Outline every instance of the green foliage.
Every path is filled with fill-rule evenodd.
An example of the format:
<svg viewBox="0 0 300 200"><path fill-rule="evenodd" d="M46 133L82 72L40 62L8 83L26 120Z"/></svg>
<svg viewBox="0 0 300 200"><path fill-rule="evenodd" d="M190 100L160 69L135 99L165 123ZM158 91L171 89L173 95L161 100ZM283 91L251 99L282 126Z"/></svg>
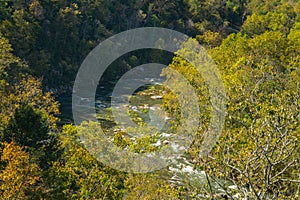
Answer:
<svg viewBox="0 0 300 200"><path fill-rule="evenodd" d="M62 148L64 148L64 152L60 159L53 163L53 167L51 169L47 180L51 186L52 190L48 195L53 197L55 199L118 199L122 196L124 187L123 182L124 174L122 173L104 166L100 163L83 147L81 143L75 127L71 125L65 125L63 129L61 137L62 143Z"/></svg>
<svg viewBox="0 0 300 200"><path fill-rule="evenodd" d="M242 24L242 20L245 13L245 2L236 0L224 1L226 0L218 1L208 0L204 1L192 0L184 0L189 10L190 17L194 22L194 27L199 33L203 33L208 30L215 32L217 31L223 34L230 32L236 32L238 27Z"/></svg>
<svg viewBox="0 0 300 200"><path fill-rule="evenodd" d="M13 117L9 123L7 130L7 132L5 132L3 137L5 141L9 142L14 141L20 146L24 146L40 148L41 147L41 143L49 138L48 133L49 129L48 128L47 120L46 116L39 111L34 110L32 106L27 104L22 103L16 110Z"/></svg>
<svg viewBox="0 0 300 200"><path fill-rule="evenodd" d="M197 34L196 39L201 43L199 44L206 45L209 47L215 47L220 45L222 40L222 39L221 35L217 32L206 31L203 35L198 35Z"/></svg>
<svg viewBox="0 0 300 200"><path fill-rule="evenodd" d="M124 1L92 0L29 0L0 0L0 134L1 138L0 191L1 199L195 199L199 198L266 199L299 199L299 158L300 68L300 2L296 0L219 0L180 0L166 1L162 0ZM149 114L145 108L140 115L130 110L130 116L141 126L137 129L117 130L107 134L117 149L110 149L105 145L96 145L99 139L99 126L95 123L85 123L80 128L69 124L58 128L59 106L50 90L55 91L57 95L71 90L75 75L81 63L91 49L108 37L125 30L146 26L152 26L169 28L186 33L194 37L205 46L218 66L227 92L227 116L223 132L212 152L206 157L199 156L212 114L210 93L212 89L191 63L176 54L169 64L170 57L160 51L131 52L127 58L121 57L105 73L111 77L117 77L136 66L147 62L160 60L170 65L164 72L168 80L173 74L168 70L173 69L182 74L194 89L198 99L200 114L200 126L196 133L196 138L185 156L195 164L194 168L206 171L206 181L198 174L193 177L185 177L188 183L171 182L178 174L164 168L161 172L145 174L133 174L120 172L104 165L93 157L98 152L109 152L113 158L118 147L138 153L155 151L161 147L153 146L159 137L154 127L145 128L142 116ZM181 108L176 92L166 90L164 94L163 105L172 118L172 131L179 131ZM203 54L194 55L191 51L197 41L192 39L179 52L190 58ZM186 91L186 86L175 79L177 91ZM84 138L80 131L88 126L88 134ZM135 141L128 134L141 133ZM90 145L96 146L91 152L86 149ZM106 144L103 137L101 143ZM128 164L129 160L121 164Z"/></svg>
<svg viewBox="0 0 300 200"><path fill-rule="evenodd" d="M8 70L7 69L11 64L15 63L20 62L20 60L12 54L12 49L11 45L10 45L8 40L1 35L3 34L0 34L0 42L1 46L0 51L0 71L2 75L1 78L2 79L4 78L2 73L4 73L4 70Z"/></svg>
<svg viewBox="0 0 300 200"><path fill-rule="evenodd" d="M259 15L255 13L247 18L247 19L242 26L242 33L245 33L250 36L257 35L259 35L269 30L270 31L279 31L287 34L292 25L293 25L294 19L289 17L286 13L285 13L268 12L267 14L263 15Z"/></svg>
<svg viewBox="0 0 300 200"><path fill-rule="evenodd" d="M151 174L145 174L129 175L127 179L126 178L125 183L127 190L127 191L124 196L124 199L143 199L148 200L161 199L165 200L170 199L179 199L180 195L180 193L174 188L170 186L170 185L162 174L163 173L153 173Z"/></svg>
<svg viewBox="0 0 300 200"><path fill-rule="evenodd" d="M211 52L223 73L223 77L230 99L228 103L228 117L223 135L211 155L215 158L210 160L209 165L214 176L221 177L232 181L236 184L242 187L248 187L256 198L268 199L272 197L284 198L288 196L295 197L297 189L297 180L299 164L299 155L297 138L299 133L298 131L299 123L297 119L299 111L299 104L297 103L299 96L299 73L291 73L286 71L288 67L289 60L293 60L294 56L290 48L287 36L281 32L274 30L264 32L251 38L241 34L233 35L224 40L221 46L214 49Z"/></svg>
<svg viewBox="0 0 300 200"><path fill-rule="evenodd" d="M7 127L4 131L1 141L14 142L18 145L28 147L29 151L37 157L39 164L42 168L48 167L50 161L52 161L58 157L56 147L57 139L55 135L50 133L48 117L46 114L39 110L35 110L30 104L21 103L16 109L13 116L9 122Z"/></svg>
<svg viewBox="0 0 300 200"><path fill-rule="evenodd" d="M280 13L284 13L289 14L290 17L295 14L292 13L295 12L298 14L299 14L299 1L295 0L266 0L268 1L260 0L250 0L247 5L248 10L252 15L252 13L265 14L268 12L276 11L276 12Z"/></svg>
<svg viewBox="0 0 300 200"><path fill-rule="evenodd" d="M298 37L298 23L293 24L293 20L284 14L268 13L264 15L255 14L249 17L243 26L242 33L232 34L222 41L221 45L210 50L211 55L219 67L229 98L227 105L227 116L225 128L221 137L208 157L203 160L199 160L197 165L204 169L208 166L207 171L211 177L231 182L238 187L239 197L264 199L277 198L281 199L288 198L296 198L299 180L299 144L298 140L299 134L299 68L297 64L299 59L297 52L299 52ZM198 78L197 71L185 60L176 56L170 66L185 76L194 87L198 93L208 97L208 93L204 93L202 79ZM205 135L205 127L210 110L203 108L202 125L199 131L199 136L190 150L190 155L195 159L199 159L197 153L201 143L202 135ZM165 99L165 104L168 109L178 110L178 105L175 101L176 97L169 92ZM229 197L238 191L233 191L227 188L226 184L219 183ZM203 96L199 95L200 104L207 106ZM208 188L200 193L212 193Z"/></svg>

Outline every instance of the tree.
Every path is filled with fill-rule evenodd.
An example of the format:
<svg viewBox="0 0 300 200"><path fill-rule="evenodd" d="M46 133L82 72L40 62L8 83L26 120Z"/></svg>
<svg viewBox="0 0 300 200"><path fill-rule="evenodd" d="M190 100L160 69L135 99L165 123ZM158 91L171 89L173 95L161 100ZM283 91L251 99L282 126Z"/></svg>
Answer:
<svg viewBox="0 0 300 200"><path fill-rule="evenodd" d="M68 199L72 198L79 199L119 199L123 195L125 174L117 171L108 167L104 166L93 157L83 146L80 141L76 128L71 125L64 125L61 136L62 144L61 148L63 148L64 152L60 159L54 162L49 172L48 180L50 186L51 184L52 192L47 194L47 196L51 196L56 199Z"/></svg>
<svg viewBox="0 0 300 200"><path fill-rule="evenodd" d="M230 180L236 185L244 196L251 196L258 199L281 198L296 198L299 168L299 154L297 136L299 129L299 123L296 119L299 114L299 106L296 102L299 97L299 68L292 73L287 72L289 60L294 54L286 54L290 48L286 35L277 31L267 31L251 38L241 34L230 36L224 40L221 46L210 51L222 71L224 81L230 98L227 109L228 115L226 122L226 127L222 136L208 159L210 168L213 176ZM248 192L242 191L245 187Z"/></svg>
<svg viewBox="0 0 300 200"><path fill-rule="evenodd" d="M41 113L40 111L34 110L32 106L28 104L22 103L16 110L13 117L8 126L7 131L4 135L4 140L9 142L14 141L21 146L25 146L37 148L41 148L42 144L49 139L48 130L49 132L46 116Z"/></svg>
<svg viewBox="0 0 300 200"><path fill-rule="evenodd" d="M36 193L39 189L38 182L40 179L40 169L28 152L27 152L21 147L15 144L14 142L8 143L5 142L1 158L1 160L6 163L5 168L1 170L0 175L1 182L0 185L0 193L3 199L29 199L28 194L32 193Z"/></svg>
<svg viewBox="0 0 300 200"><path fill-rule="evenodd" d="M179 199L180 195L179 191L173 187L171 185L160 172L155 172L157 173L139 174L129 174L126 180L125 179L125 184L127 189L124 196L124 199L143 199L148 200L157 199L161 199L165 200L170 199Z"/></svg>
<svg viewBox="0 0 300 200"><path fill-rule="evenodd" d="M286 34L288 33L294 22L294 19L290 17L286 13L268 12L268 13L264 15L260 15L255 13L249 16L248 16L246 20L242 26L242 28L241 32L246 34L250 36L257 35L259 35L269 30L270 31L279 31Z"/></svg>
<svg viewBox="0 0 300 200"><path fill-rule="evenodd" d="M9 76L8 72L12 69L15 64L15 68L16 68L21 65L20 59L12 54L12 48L10 44L9 45L9 41L0 34L0 95L1 99L0 110L0 128L1 132L3 130L5 125L8 122L11 115L10 110L9 112L10 103L8 99L10 85L9 84L11 78Z"/></svg>
<svg viewBox="0 0 300 200"><path fill-rule="evenodd" d="M47 116L42 111L36 110L29 104L21 103L16 110L7 127L1 139L3 141L10 142L14 141L16 144L27 148L31 154L37 158L40 167L45 168L49 167L51 161L55 160L58 156L59 152L56 150L58 141L56 136L50 132L49 127Z"/></svg>
<svg viewBox="0 0 300 200"><path fill-rule="evenodd" d="M219 1L205 0L206 1L189 0L185 0L186 6L189 10L189 17L193 22L198 35L205 32L209 30L213 32L219 32L223 35L226 35L227 33L238 32L243 20L244 15L246 14L245 3L244 1L234 0L227 1L223 0Z"/></svg>
<svg viewBox="0 0 300 200"><path fill-rule="evenodd" d="M289 36L277 30L269 30L250 36L241 33L232 34L222 41L221 45L209 51L218 66L221 73L228 97L227 106L227 116L224 130L212 152L206 157L199 157L198 153L201 148L201 140L210 117L209 101L209 94L205 89L203 80L192 65L177 55L169 66L184 75L197 92L201 109L201 126L198 131L198 136L189 150L191 159L198 160L196 165L201 169L205 169L209 176L223 189L226 196L240 195L240 198L255 198L259 199L282 198L296 198L299 181L299 143L297 138L299 134L299 105L298 101L299 95L299 67L295 65L299 59L297 53L300 47L295 45L299 40L294 36L298 35L298 29L296 25ZM176 110L178 106L172 93L166 93L165 105L167 109ZM238 188L233 191L229 188L228 181ZM214 192L202 190L213 198ZM187 51L183 47L180 51ZM180 83L176 87L181 88ZM221 182L218 180L226 180Z"/></svg>
<svg viewBox="0 0 300 200"><path fill-rule="evenodd" d="M50 160L57 156L55 150L55 146L57 142L56 137L53 133L57 128L56 123L58 120L57 116L59 112L58 108L58 104L54 99L51 93L44 93L41 88L41 82L35 78L20 72L27 66L22 63L18 57L16 57L11 53L12 49L7 40L1 37L1 57L0 64L1 78L0 76L1 84L0 90L1 100L1 122L0 126L1 140L2 142L6 141L8 142L15 141L18 145L30 147L36 151L34 152L41 155L36 155L40 160L40 166L44 167L48 165Z"/></svg>

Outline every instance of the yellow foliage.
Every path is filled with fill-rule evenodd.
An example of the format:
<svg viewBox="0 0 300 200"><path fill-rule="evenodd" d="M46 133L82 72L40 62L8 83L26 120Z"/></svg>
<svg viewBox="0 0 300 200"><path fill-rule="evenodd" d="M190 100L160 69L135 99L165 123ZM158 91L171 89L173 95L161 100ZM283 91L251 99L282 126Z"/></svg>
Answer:
<svg viewBox="0 0 300 200"><path fill-rule="evenodd" d="M3 154L1 160L7 163L6 167L2 170L0 174L0 178L1 182L0 187L1 196L5 199L26 199L26 192L32 192L36 189L35 185L40 178L39 174L40 170L39 166L35 163L33 161L29 153L25 151L22 147L16 145L12 142L13 143L4 143Z"/></svg>

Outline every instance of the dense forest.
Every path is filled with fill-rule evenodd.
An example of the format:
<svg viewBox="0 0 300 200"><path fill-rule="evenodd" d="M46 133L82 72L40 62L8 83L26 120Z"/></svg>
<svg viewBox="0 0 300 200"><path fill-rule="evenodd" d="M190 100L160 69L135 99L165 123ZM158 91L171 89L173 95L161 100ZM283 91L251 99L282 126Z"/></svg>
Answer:
<svg viewBox="0 0 300 200"><path fill-rule="evenodd" d="M295 0L33 0L0 0L0 174L0 199L7 199L271 199L300 199L300 194L300 56L300 2ZM116 127L111 115L111 108L104 103L109 101L111 90L118 79L125 73L139 65L151 62L164 63L184 76L193 87L199 100L200 117L201 125L195 133L195 140L176 163L165 168L147 173L132 173L118 170L99 161L87 150L80 136L78 127L73 123L71 103L72 88L79 68L89 52L104 40L123 31L142 27L161 27L184 33L203 46L216 64L221 75L226 91L226 116L223 130L211 151L203 156L199 156L203 138L208 128L211 110L208 105L210 101L207 87L204 81L191 64L177 54L166 54L157 50L147 50L131 52L113 62L99 82L98 95L100 100L98 111L99 122L112 136L115 144L119 147L130 149L135 152L154 151L169 142L166 138L161 144L151 137L142 137L132 142L124 130ZM180 114L180 106L174 94L159 85L152 85L136 91L135 96L144 98L150 95L174 118L173 131L178 126L177 119ZM144 103L144 107L127 111L136 123L142 124L150 110ZM90 126L93 131L93 123L87 123L83 126Z"/></svg>

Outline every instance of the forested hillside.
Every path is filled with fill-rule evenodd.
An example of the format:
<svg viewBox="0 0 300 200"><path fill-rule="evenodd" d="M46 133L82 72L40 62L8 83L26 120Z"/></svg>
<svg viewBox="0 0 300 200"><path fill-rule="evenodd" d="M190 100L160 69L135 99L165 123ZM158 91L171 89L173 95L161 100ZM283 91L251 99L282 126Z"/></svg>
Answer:
<svg viewBox="0 0 300 200"><path fill-rule="evenodd" d="M294 0L78 0L0 0L0 157L0 199L295 199L300 198L300 62L300 1ZM181 32L188 35L205 48L218 67L226 92L226 115L224 127L213 149L202 157L199 153L211 116L209 92L204 80L190 63L177 54L166 54L161 51L147 50L130 52L113 62L100 81L97 95L100 100L96 105L99 121L106 131L111 133L115 145L135 152L154 151L169 143L166 138L161 144L153 137L142 137L138 140L132 141L122 129L116 127L111 115L111 108L106 104L110 99L112 87L122 75L137 66L154 61L164 63L184 76L193 87L199 100L200 118L200 126L195 133L195 139L177 164L150 173L133 173L120 171L104 164L95 158L86 148L72 119L71 97L72 89L78 70L89 52L104 40L123 31L143 27L161 27ZM176 95L158 85L142 88L136 92L135 97L158 101L174 120L172 131L179 125L177 119L180 115L180 107ZM146 103L141 106L131 106L128 112L137 124L143 124L154 103ZM178 90L184 90L183 86L178 84ZM92 123L82 125L94 128ZM180 49L185 53L190 53L185 49Z"/></svg>

